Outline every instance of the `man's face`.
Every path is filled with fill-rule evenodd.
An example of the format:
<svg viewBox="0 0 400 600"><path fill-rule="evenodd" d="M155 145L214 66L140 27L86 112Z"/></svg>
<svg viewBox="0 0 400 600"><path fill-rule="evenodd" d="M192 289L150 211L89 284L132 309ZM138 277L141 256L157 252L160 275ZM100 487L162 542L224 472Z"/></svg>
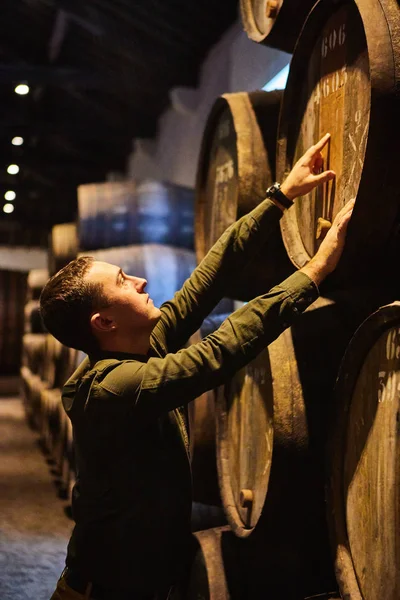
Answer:
<svg viewBox="0 0 400 600"><path fill-rule="evenodd" d="M104 293L107 298L109 306L104 310L98 310L107 318L113 319L117 326L128 333L139 330L151 332L154 326L160 318L161 312L154 304L145 290L147 280L126 274L119 267L105 262L95 261L85 276L85 280L102 284Z"/></svg>

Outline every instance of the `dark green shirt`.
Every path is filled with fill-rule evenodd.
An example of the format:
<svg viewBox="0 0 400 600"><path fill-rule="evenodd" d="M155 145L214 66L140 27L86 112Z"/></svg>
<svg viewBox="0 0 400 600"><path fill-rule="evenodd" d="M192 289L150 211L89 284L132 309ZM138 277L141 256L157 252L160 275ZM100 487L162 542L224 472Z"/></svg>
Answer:
<svg viewBox="0 0 400 600"><path fill-rule="evenodd" d="M150 591L175 580L184 562L190 529L191 491L191 476L186 429L179 408L199 396L202 392L220 385L251 360L293 322L319 295L315 284L303 273L297 272L264 295L256 298L234 313L214 332L195 345L181 349L224 295L227 282L240 274L265 243L270 232L276 227L282 213L272 202L266 200L227 230L173 299L162 306L160 319L151 334L151 348L146 356L104 352L84 361L63 388L63 404L73 423L78 476L73 495L73 514L76 524L69 546L67 564L74 567L99 584Z"/></svg>

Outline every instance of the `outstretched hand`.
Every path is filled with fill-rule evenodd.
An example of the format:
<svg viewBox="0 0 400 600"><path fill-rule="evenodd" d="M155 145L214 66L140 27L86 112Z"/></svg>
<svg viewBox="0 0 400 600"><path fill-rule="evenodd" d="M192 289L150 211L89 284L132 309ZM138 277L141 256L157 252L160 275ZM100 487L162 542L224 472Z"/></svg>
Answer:
<svg viewBox="0 0 400 600"><path fill-rule="evenodd" d="M281 186L281 190L288 198L292 200L299 196L303 195L309 192L317 186L332 180L335 176L335 172L331 170L321 171L323 167L323 158L321 152L330 139L330 134L328 133L314 145L310 147L300 159L296 162L288 176Z"/></svg>
<svg viewBox="0 0 400 600"><path fill-rule="evenodd" d="M305 273L318 285L321 281L335 269L341 257L344 247L348 225L352 215L356 199L352 199L340 210L336 216L330 229L315 255L306 266L300 270Z"/></svg>

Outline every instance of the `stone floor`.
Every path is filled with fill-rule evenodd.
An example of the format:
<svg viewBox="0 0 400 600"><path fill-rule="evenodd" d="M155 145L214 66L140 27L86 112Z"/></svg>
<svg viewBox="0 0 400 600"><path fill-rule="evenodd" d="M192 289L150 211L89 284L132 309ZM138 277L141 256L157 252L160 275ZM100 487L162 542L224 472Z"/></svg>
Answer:
<svg viewBox="0 0 400 600"><path fill-rule="evenodd" d="M63 568L67 544L72 527L72 522L65 513L66 501L57 497L57 489L50 469L38 444L38 436L26 424L22 402L17 396L0 397L0 594L1 600L49 600L59 575Z"/></svg>

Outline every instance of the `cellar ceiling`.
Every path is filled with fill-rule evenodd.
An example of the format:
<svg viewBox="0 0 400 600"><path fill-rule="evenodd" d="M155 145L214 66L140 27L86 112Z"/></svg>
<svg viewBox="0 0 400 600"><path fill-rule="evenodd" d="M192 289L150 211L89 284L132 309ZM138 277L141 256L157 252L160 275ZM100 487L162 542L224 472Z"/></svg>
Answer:
<svg viewBox="0 0 400 600"><path fill-rule="evenodd" d="M0 244L8 235L10 243L30 243L30 238L46 232L52 224L73 220L76 213L76 189L79 184L104 180L109 171L124 171L133 138L155 136L158 118L169 104L169 90L176 86L197 86L200 66L208 51L237 17L237 0L2 0L0 10L0 96L1 100L0 129L0 188L1 200L8 189L16 192L13 214L0 213ZM30 92L26 95L17 95L14 90L17 84L29 84ZM9 164L18 164L20 171L15 176L6 172ZM24 138L23 146L14 146L10 141L17 136Z"/></svg>

